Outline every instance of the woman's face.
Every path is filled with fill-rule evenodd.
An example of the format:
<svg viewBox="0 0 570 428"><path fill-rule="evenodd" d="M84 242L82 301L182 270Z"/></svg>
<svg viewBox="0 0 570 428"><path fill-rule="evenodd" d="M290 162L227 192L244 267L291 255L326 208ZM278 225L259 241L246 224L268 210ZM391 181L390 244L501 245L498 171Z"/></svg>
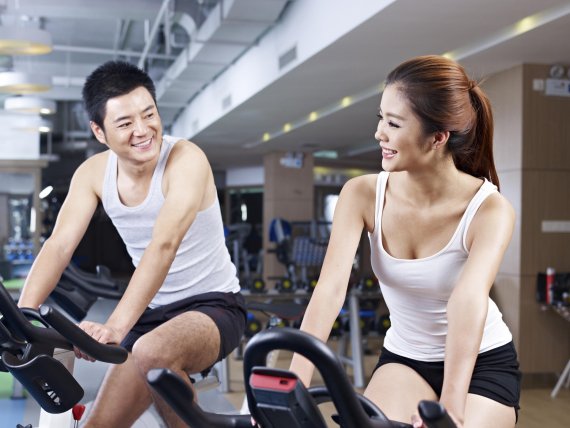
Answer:
<svg viewBox="0 0 570 428"><path fill-rule="evenodd" d="M423 131L421 122L411 108L408 101L399 90L397 85L388 85L383 92L378 115L380 119L374 138L380 143L382 154L382 168L386 171L401 171L414 169L428 163L430 144L430 135L426 135Z"/></svg>

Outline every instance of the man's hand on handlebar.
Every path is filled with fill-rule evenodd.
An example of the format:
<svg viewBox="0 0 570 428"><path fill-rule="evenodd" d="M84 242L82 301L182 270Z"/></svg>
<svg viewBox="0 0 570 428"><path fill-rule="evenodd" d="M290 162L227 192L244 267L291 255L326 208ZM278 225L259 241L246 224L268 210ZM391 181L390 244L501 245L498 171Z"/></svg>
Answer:
<svg viewBox="0 0 570 428"><path fill-rule="evenodd" d="M115 330L103 324L87 321L82 321L79 325L79 327L96 340L101 343L108 344L119 344L122 339L121 335ZM84 359L93 362L95 359L84 353L78 348L74 346L74 351L77 358Z"/></svg>

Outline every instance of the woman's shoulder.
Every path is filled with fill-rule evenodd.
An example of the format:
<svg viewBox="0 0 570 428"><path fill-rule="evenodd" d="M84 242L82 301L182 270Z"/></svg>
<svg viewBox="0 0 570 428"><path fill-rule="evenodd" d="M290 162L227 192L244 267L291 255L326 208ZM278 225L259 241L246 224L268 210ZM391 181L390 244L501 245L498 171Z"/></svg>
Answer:
<svg viewBox="0 0 570 428"><path fill-rule="evenodd" d="M485 199L481 205L480 209L479 209L482 213L498 215L514 216L515 211L512 205L508 199L498 191L490 193Z"/></svg>
<svg viewBox="0 0 570 428"><path fill-rule="evenodd" d="M366 197L366 196L375 195L378 177L378 174L367 174L355 177L348 180L343 187L342 192L347 193L347 192L354 193L358 195Z"/></svg>
<svg viewBox="0 0 570 428"><path fill-rule="evenodd" d="M506 231L512 231L516 217L515 211L512 205L507 198L497 191L488 194L482 202L474 216L470 228L471 234L483 233L487 230L496 232L501 230Z"/></svg>
<svg viewBox="0 0 570 428"><path fill-rule="evenodd" d="M371 209L372 215L373 213L376 199L376 189L378 174L368 174L352 178L345 183L339 197L339 202L344 206L349 206L353 210L362 213L368 213Z"/></svg>

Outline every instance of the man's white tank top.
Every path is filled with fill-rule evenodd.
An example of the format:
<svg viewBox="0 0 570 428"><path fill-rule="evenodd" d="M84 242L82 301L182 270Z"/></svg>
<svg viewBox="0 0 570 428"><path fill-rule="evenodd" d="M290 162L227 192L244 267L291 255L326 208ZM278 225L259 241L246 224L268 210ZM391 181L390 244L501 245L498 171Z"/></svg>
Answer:
<svg viewBox="0 0 570 428"><path fill-rule="evenodd" d="M151 308L168 304L189 297L208 292L238 292L240 288L235 269L226 246L219 202L217 198L211 206L197 213L196 218L182 240L163 284L149 304ZM117 156L110 150L102 192L102 204L124 242L135 267L137 267L145 250L150 243L155 222L165 200L162 191L162 180L168 157L173 146L180 139L169 136L163 136L159 160L155 168L147 196L143 202L137 206L131 207L126 206L120 201L117 188Z"/></svg>
<svg viewBox="0 0 570 428"><path fill-rule="evenodd" d="M470 202L451 239L445 247L432 256L419 259L397 259L388 254L382 246L382 214L389 172L381 172L378 177L376 193L375 228L373 233L369 233L372 268L379 281L382 294L390 313L391 326L387 331L384 341L384 347L395 354L421 361L444 361L447 330L447 303L469 254L466 248L466 239L468 228L478 209L487 196L497 191L496 186L486 180ZM512 335L503 320L502 315L494 302L489 298L488 311L479 352L484 352L509 343L512 339Z"/></svg>

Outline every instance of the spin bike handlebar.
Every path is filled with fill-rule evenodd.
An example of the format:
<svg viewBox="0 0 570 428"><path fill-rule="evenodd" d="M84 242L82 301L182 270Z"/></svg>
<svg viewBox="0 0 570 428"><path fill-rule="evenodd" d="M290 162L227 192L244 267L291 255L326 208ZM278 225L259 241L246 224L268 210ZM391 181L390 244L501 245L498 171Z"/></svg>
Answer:
<svg viewBox="0 0 570 428"><path fill-rule="evenodd" d="M40 316L70 343L83 351L90 356L97 360L110 363L117 364L123 363L128 358L128 352L125 348L115 345L99 343L67 318L60 312L49 305L44 304L40 306L39 311Z"/></svg>
<svg viewBox="0 0 570 428"><path fill-rule="evenodd" d="M267 355L273 350L282 349L298 353L312 361L322 374L327 387L313 387L308 391L317 404L332 399L344 428L396 428L411 427L411 425L388 420L374 403L355 392L338 358L326 345L309 334L290 328L275 328L258 333L248 344L244 353L243 364L245 387L251 415L258 422L263 420L250 380L254 370L265 365ZM194 400L194 393L185 381L167 369L154 369L149 372L147 379L150 384L189 426L214 426L224 428L251 428L250 415L221 415L203 411ZM420 414L429 428L456 428L445 410L438 402L422 401L418 407Z"/></svg>
<svg viewBox="0 0 570 428"><path fill-rule="evenodd" d="M393 428L395 424L387 420L374 420L365 411L355 392L339 359L325 343L302 331L289 328L281 328L279 329L269 329L255 335L249 342L244 354L243 363L244 379L249 379L255 366L264 366L267 357L270 352L277 349L291 351L299 354L310 360L320 372L325 382L326 387L345 427L350 428ZM254 391L246 385L246 395L249 403L255 403ZM250 405L251 414L254 419L260 420L257 407Z"/></svg>
<svg viewBox="0 0 570 428"><path fill-rule="evenodd" d="M40 306L39 311L27 308L19 309L4 286L0 282L0 312L3 316L2 320L4 324L3 331L10 333L12 338L24 345L38 346L52 350L56 348L70 350L75 346L94 358L101 361L116 364L124 362L128 356L128 352L122 347L100 343L95 340L53 307L45 304ZM38 327L29 322L27 316L48 325L53 328Z"/></svg>
<svg viewBox="0 0 570 428"><path fill-rule="evenodd" d="M76 347L86 354L103 362L116 363L123 363L129 357L126 349L114 345L100 344L54 308L47 305L41 305L39 311L27 308L19 309L5 287L0 283L0 355L0 370L9 372L23 385L42 408L49 413L62 413L72 408L84 396L84 391L70 372L55 356L55 349L71 350ZM44 327L33 325L29 319L40 322Z"/></svg>
<svg viewBox="0 0 570 428"><path fill-rule="evenodd" d="M203 411L195 401L194 391L178 376L168 369L154 369L149 371L147 376L147 380L152 387L156 390L169 405L189 426L196 427L237 428L252 428L251 419L250 415L231 415L219 414Z"/></svg>

